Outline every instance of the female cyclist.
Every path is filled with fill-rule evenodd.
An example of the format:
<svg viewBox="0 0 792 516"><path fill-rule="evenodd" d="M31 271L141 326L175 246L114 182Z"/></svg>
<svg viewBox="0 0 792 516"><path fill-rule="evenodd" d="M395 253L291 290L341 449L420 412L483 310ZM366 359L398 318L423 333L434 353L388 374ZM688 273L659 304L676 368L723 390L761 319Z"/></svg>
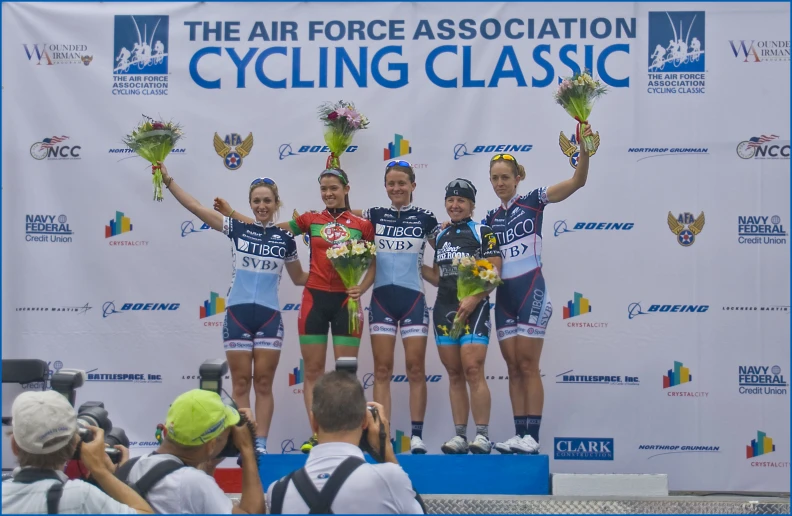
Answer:
<svg viewBox="0 0 792 516"><path fill-rule="evenodd" d="M266 441L274 409L272 384L280 356L284 333L278 301L278 286L284 266L295 285L304 285L306 280L297 255L296 243L290 233L273 225L272 221L282 203L275 182L267 177L253 180L249 188L249 202L255 218L244 224L203 206L176 183L162 163L158 162L165 186L184 207L213 229L221 231L231 239L234 270L232 284L229 292L223 331L224 346L232 378L232 397L239 408L250 408L251 368L256 396L255 413L258 432L256 447L259 453L266 454Z"/></svg>
<svg viewBox="0 0 792 516"><path fill-rule="evenodd" d="M360 285L349 290L350 296L356 299L374 285L369 314L369 329L374 361L374 400L384 406L386 418L391 419L391 404L390 385L392 377L397 328L399 328L405 351L405 362L410 394L410 412L412 424L411 449L412 454L425 454L427 449L422 440L423 423L426 410L427 392L425 373L425 356L428 333L429 313L425 300L421 271L426 240L432 245L439 227L434 213L411 205L415 186L415 176L411 163L402 160L389 162L386 166L384 182L387 194L392 204L390 208L376 207L358 212L376 228L375 237L377 256Z"/></svg>
<svg viewBox="0 0 792 516"><path fill-rule="evenodd" d="M320 173L319 178L321 196L326 208L321 212L307 212L288 222L277 224L280 228L289 230L295 235L310 234L310 268L301 303L298 321L298 329L304 366L304 399L306 410L310 414L314 384L325 371L328 327L332 333L335 360L342 357L358 357L361 332L350 333L347 303L349 298L348 292L325 252L333 245L352 239L374 241L374 232L370 222L355 215L350 211L348 193L350 189L347 173L339 169L327 169ZM219 198L214 209L232 214L242 220L247 218L236 214L224 200ZM307 454L317 442L315 434L301 446L301 450ZM358 316L362 321L362 312L358 311Z"/></svg>
<svg viewBox="0 0 792 516"><path fill-rule="evenodd" d="M524 169L511 154L496 154L490 161L490 180L495 192L502 202L501 206L488 212L483 222L493 229L503 252L502 285L497 288L495 311L496 328L502 354L507 364L509 379L509 390L517 435L495 445L495 449L501 453L536 454L539 450L539 431L543 410L544 394L539 365L546 328L552 313L552 307L541 270L541 260L543 211L547 204L561 202L585 185L589 167L589 155L581 145L577 165L573 177L552 186L535 189L522 196L517 193L518 184L526 177ZM585 136L593 135L588 124L583 132Z"/></svg>
<svg viewBox="0 0 792 516"><path fill-rule="evenodd" d="M449 376L451 403L456 435L440 447L445 454L490 454L492 444L487 436L491 404L490 392L484 374L484 367L490 331L490 317L489 292L466 297L460 301L457 297L457 267L453 264L454 258L471 257L488 260L498 270L501 265L501 256L497 240L491 228L471 220L475 204L476 189L473 184L464 179L457 179L446 185L445 206L451 221L439 234L436 240L434 265L431 275L427 274L427 280L438 286L437 298L433 313L435 337L440 358ZM448 335L455 318L466 321L465 331L456 341ZM476 427L476 437L471 443L466 442L468 414L471 409ZM466 382L470 389L470 398L467 391Z"/></svg>

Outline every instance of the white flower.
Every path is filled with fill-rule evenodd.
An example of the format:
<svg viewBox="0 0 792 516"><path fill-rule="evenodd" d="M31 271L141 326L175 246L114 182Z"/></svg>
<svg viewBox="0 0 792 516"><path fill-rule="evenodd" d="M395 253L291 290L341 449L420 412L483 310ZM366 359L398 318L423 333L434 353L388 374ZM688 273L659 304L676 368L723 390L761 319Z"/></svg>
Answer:
<svg viewBox="0 0 792 516"><path fill-rule="evenodd" d="M365 244L361 242L358 242L352 245L352 254L355 255L362 255L366 252L366 248Z"/></svg>

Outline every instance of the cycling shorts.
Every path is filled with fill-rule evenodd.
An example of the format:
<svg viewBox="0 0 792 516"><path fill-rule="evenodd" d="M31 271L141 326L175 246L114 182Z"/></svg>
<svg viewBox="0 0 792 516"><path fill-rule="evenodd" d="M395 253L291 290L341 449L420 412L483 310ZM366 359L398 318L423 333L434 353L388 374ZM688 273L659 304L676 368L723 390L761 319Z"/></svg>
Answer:
<svg viewBox="0 0 792 516"><path fill-rule="evenodd" d="M373 290L369 315L369 331L371 335L396 335L397 326L399 326L402 339L419 336L420 337L428 337L429 312L424 293L394 285L386 285Z"/></svg>
<svg viewBox="0 0 792 516"><path fill-rule="evenodd" d="M229 351L251 351L255 349L268 349L281 350L283 342L284 329L280 311L252 303L246 303L227 307L223 328L224 350Z"/></svg>
<svg viewBox="0 0 792 516"><path fill-rule="evenodd" d="M536 338L544 338L547 326L552 314L552 306L540 268L537 268L519 277L504 280L504 284L497 288L495 310L495 321L498 340L502 341L517 336Z"/></svg>
<svg viewBox="0 0 792 516"><path fill-rule="evenodd" d="M435 340L438 346L449 345L480 344L488 345L490 333L490 303L488 298L480 303L469 316L465 329L459 339L455 340L449 336L459 304L458 302L450 303L440 301L436 302L433 312L433 316Z"/></svg>
<svg viewBox="0 0 792 516"><path fill-rule="evenodd" d="M359 346L363 321L362 311L359 307L357 315L359 322L357 332L351 333L349 327L348 297L346 293L330 292L309 288L304 288L298 319L298 329L300 344L327 344L328 327L331 330L333 345Z"/></svg>

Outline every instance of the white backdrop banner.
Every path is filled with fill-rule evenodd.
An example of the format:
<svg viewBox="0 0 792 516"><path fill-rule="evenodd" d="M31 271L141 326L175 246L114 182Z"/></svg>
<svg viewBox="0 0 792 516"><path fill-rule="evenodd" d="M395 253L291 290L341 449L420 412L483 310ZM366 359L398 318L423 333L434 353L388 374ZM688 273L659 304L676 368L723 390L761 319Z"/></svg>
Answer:
<svg viewBox="0 0 792 516"><path fill-rule="evenodd" d="M78 401L104 400L115 425L126 428L136 454L152 448L155 427L176 395L196 386L199 363L222 356L222 310L232 271L227 237L208 229L165 192L164 203L153 202L149 166L124 148L121 140L144 115L183 123L187 137L167 161L173 177L206 206L218 195L245 211L249 181L264 174L277 179L285 205L279 219L322 206L316 179L327 157L316 109L323 101L351 100L372 122L341 159L351 178L353 208L389 205L382 181L386 159L400 157L416 164L415 202L445 220L443 186L454 177L469 177L480 190L476 218L499 203L488 183L488 160L494 152L512 151L529 172L523 192L571 178L575 161L574 122L552 99L559 78L588 67L611 91L596 106L590 121L602 139L584 189L544 213L544 275L556 310L550 322L541 364L546 396L541 442L553 472L668 473L672 490L789 491L789 406L790 28L788 3L667 3L106 3L3 3L2 304L3 358L44 358L52 368L81 368L97 376L78 392ZM296 329L301 290L285 278L279 291L287 334L274 386L276 406L269 444L272 453L291 452L310 434L302 399L302 369ZM434 454L453 433L446 374L430 337L426 368L429 396L424 438ZM514 434L505 363L493 334L485 370L493 398L490 437L500 441ZM398 345L392 389L394 434L409 436L410 423L403 353ZM212 144L215 133L232 147L253 134L252 151L238 162L217 154ZM371 397L373 362L367 331L361 344L359 375ZM597 442L598 454L578 453L580 440ZM308 267L308 248L299 242L300 260Z"/></svg>

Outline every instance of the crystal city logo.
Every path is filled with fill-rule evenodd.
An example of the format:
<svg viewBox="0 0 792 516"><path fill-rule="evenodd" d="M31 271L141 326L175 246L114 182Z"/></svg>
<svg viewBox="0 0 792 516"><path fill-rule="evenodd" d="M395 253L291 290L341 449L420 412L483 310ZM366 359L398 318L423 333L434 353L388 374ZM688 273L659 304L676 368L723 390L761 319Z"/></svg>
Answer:
<svg viewBox="0 0 792 516"><path fill-rule="evenodd" d="M86 372L88 382L130 383L162 383L162 375L149 373L128 373L95 373L100 369L96 368Z"/></svg>
<svg viewBox="0 0 792 516"><path fill-rule="evenodd" d="M533 145L527 144L503 144L481 145L472 145L472 152L468 152L468 148L466 143L461 143L454 146L454 160L458 160L467 156L473 156L480 153L508 153L512 154L528 152L532 149Z"/></svg>
<svg viewBox="0 0 792 516"><path fill-rule="evenodd" d="M605 460L610 461L614 460L614 438L609 438L589 437L585 438L579 437L556 437L554 440L554 460Z"/></svg>
<svg viewBox="0 0 792 516"><path fill-rule="evenodd" d="M80 152L82 146L74 145L59 145L63 142L69 139L69 136L61 135L63 136L54 136L45 138L40 141L34 143L30 148L30 155L37 160L77 160L81 159Z"/></svg>
<svg viewBox="0 0 792 516"><path fill-rule="evenodd" d="M643 312L640 302L635 303L630 303L628 306L628 319L632 320L640 315L648 315L662 313L689 313L700 314L708 311L710 305L670 305L666 304L662 305L656 304L650 305L647 312Z"/></svg>
<svg viewBox="0 0 792 516"><path fill-rule="evenodd" d="M225 298L221 297L218 293L211 291L208 299L204 300L199 309L199 319L205 319L219 314L222 315L226 309L226 302ZM224 321L203 321L203 326L208 327L217 327L224 326Z"/></svg>
<svg viewBox="0 0 792 516"><path fill-rule="evenodd" d="M563 318L564 320L581 316L592 312L592 308L589 299L585 298L580 292L574 292L573 299L568 301L566 306L563 307ZM607 328L608 322L600 322L587 320L582 322L567 322L567 327L574 328Z"/></svg>
<svg viewBox="0 0 792 516"><path fill-rule="evenodd" d="M774 214L772 217L764 216L738 216L738 244L786 244L787 233L782 225L780 216Z"/></svg>
<svg viewBox="0 0 792 516"><path fill-rule="evenodd" d="M634 222L575 222L570 230L566 220L560 220L555 222L554 227L554 236L557 237L563 234L581 231L631 231L634 227Z"/></svg>
<svg viewBox="0 0 792 516"><path fill-rule="evenodd" d="M698 398L702 397L706 398L710 394L707 392L689 390L690 384L693 380L693 376L690 372L689 368L684 366L683 362L674 361L673 369L667 370L667 374L662 376L663 390L669 389L673 389L666 392L667 397L693 397ZM684 387L679 388L680 384Z"/></svg>
<svg viewBox="0 0 792 516"><path fill-rule="evenodd" d="M705 216L703 211L698 216L694 218L693 214L688 212L682 213L676 218L669 210L667 218L667 223L670 230L677 238L677 242L684 247L690 247L695 243L696 237L703 229L705 222Z"/></svg>
<svg viewBox="0 0 792 516"><path fill-rule="evenodd" d="M666 455L690 453L720 453L720 446L710 445L679 445L675 444L669 445L647 444L640 444L637 450L652 453L645 458L648 460L657 457Z"/></svg>
<svg viewBox="0 0 792 516"><path fill-rule="evenodd" d="M211 229L209 225L205 223L203 223L196 229L194 224L192 220L188 220L181 223L181 228L180 226L181 233L181 237L185 237L193 233L199 233Z"/></svg>
<svg viewBox="0 0 792 516"><path fill-rule="evenodd" d="M93 55L88 55L88 49L87 45L81 44L57 44L37 43L35 44L23 44L24 51L29 61L34 62L36 66L45 65L49 66L53 65L80 64L85 66L89 66L93 59Z"/></svg>
<svg viewBox="0 0 792 516"><path fill-rule="evenodd" d="M28 242L49 243L71 243L73 232L67 219L66 215L26 214L25 231L25 240Z"/></svg>
<svg viewBox="0 0 792 516"><path fill-rule="evenodd" d="M278 150L279 160L283 160L289 157L313 153L318 153L322 154L329 153L331 149L326 145L295 145L293 148L291 143L284 143L279 146ZM352 145L346 148L346 153L352 153L358 151L358 146ZM294 149L297 149L295 153Z"/></svg>
<svg viewBox="0 0 792 516"><path fill-rule="evenodd" d="M117 310L114 301L108 301L103 304L102 309L102 317L105 318L114 314L122 314L132 312L147 311L175 311L179 309L181 303L120 303L121 307L120 310Z"/></svg>
<svg viewBox="0 0 792 516"><path fill-rule="evenodd" d="M238 170L243 164L243 159L249 155L255 142L251 132L243 140L239 134L235 133L231 133L222 138L215 132L213 140L214 148L216 152L223 160L225 167L230 170Z"/></svg>
<svg viewBox="0 0 792 516"><path fill-rule="evenodd" d="M362 383L364 387L364 391L374 386L375 380L375 374L370 372L364 375L362 379ZM391 376L391 383L408 384L409 382L407 375L403 374ZM444 375L428 374L424 376L426 384L433 383L437 383L441 381Z"/></svg>
<svg viewBox="0 0 792 516"><path fill-rule="evenodd" d="M607 385L624 386L631 385L635 386L640 385L640 379L636 376L608 375L586 375L570 374L575 370L570 370L556 375L556 384L595 385Z"/></svg>
<svg viewBox="0 0 792 516"><path fill-rule="evenodd" d="M729 40L729 44L735 58L742 59L742 62L749 62L753 63L762 62L769 62L790 61L790 40Z"/></svg>
<svg viewBox="0 0 792 516"><path fill-rule="evenodd" d="M762 431L757 431L757 438L751 439L750 444L746 445L746 459L753 459L760 456L769 454L777 451L776 446L772 438ZM776 462L771 460L769 461L753 461L749 464L753 467L789 468L789 462Z"/></svg>
<svg viewBox="0 0 792 516"><path fill-rule="evenodd" d="M784 377L780 366L776 365L772 366L752 365L742 365L738 367L739 383L739 393L753 395L787 395L788 384Z"/></svg>
<svg viewBox="0 0 792 516"><path fill-rule="evenodd" d="M574 134L568 139L562 130L559 137L559 145L563 154L569 158L569 162L572 168L576 168L579 155L579 145ZM598 132L593 135L595 150L589 155L593 157L596 153L600 144L600 137Z"/></svg>
<svg viewBox="0 0 792 516"><path fill-rule="evenodd" d="M116 211L115 218L111 219L105 227L105 237L108 241L108 246L147 246L150 242L141 240L133 240L122 238L114 238L120 235L131 232L134 228L130 217L125 216L124 212Z"/></svg>
<svg viewBox="0 0 792 516"><path fill-rule="evenodd" d="M32 312L55 313L59 313L86 314L92 307L87 303L82 306L50 305L44 306L22 306L14 308L16 312Z"/></svg>
<svg viewBox="0 0 792 516"><path fill-rule="evenodd" d="M304 373L304 360L300 359L298 367L294 367L292 372L288 375L288 384L290 387L294 387L291 391L295 394L299 394L303 393L303 388L295 387L303 383L305 378Z"/></svg>
<svg viewBox="0 0 792 516"><path fill-rule="evenodd" d="M114 22L114 61L112 95L159 96L168 95L169 16L145 15L116 15Z"/></svg>
<svg viewBox="0 0 792 516"><path fill-rule="evenodd" d="M778 140L779 136L774 134L767 135L755 136L739 143L736 149L737 155L741 158L746 160L751 159L790 159L790 140Z"/></svg>
<svg viewBox="0 0 792 516"><path fill-rule="evenodd" d="M637 156L636 162L651 158L673 156L696 155L709 155L708 148L674 147L647 147L645 148L629 148L627 153Z"/></svg>
<svg viewBox="0 0 792 516"><path fill-rule="evenodd" d="M705 11L677 11L675 12L649 12L648 29L648 77L647 94L704 94L706 77L705 54Z"/></svg>

